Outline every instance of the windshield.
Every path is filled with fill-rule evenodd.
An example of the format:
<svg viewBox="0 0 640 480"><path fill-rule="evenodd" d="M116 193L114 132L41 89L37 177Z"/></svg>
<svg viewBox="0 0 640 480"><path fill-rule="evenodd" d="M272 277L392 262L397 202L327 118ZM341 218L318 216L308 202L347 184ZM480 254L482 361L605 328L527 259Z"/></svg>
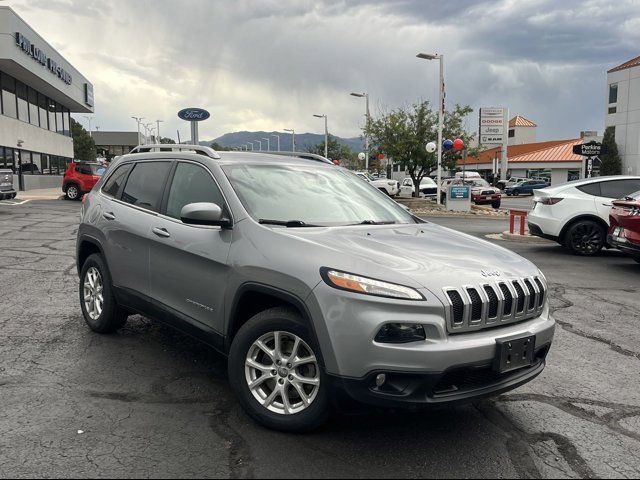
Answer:
<svg viewBox="0 0 640 480"><path fill-rule="evenodd" d="M226 165L223 169L240 200L248 212L254 219L263 223L279 222L289 226L329 226L367 224L416 223L412 216L398 204L350 172L336 167L329 167L286 165Z"/></svg>
<svg viewBox="0 0 640 480"><path fill-rule="evenodd" d="M365 178L370 181L374 181L376 180L370 173L366 172L357 172L357 175Z"/></svg>
<svg viewBox="0 0 640 480"><path fill-rule="evenodd" d="M465 184L475 187L489 187L491 186L486 180L482 179L475 179L473 180L469 180L465 181Z"/></svg>
<svg viewBox="0 0 640 480"><path fill-rule="evenodd" d="M436 185L435 181L432 178L428 177L424 177L421 181L421 185Z"/></svg>

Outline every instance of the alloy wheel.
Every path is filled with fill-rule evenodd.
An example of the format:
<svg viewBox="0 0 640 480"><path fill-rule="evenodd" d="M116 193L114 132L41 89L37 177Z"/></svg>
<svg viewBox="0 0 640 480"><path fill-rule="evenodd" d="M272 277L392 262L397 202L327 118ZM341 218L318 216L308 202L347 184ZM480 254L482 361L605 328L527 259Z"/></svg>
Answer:
<svg viewBox="0 0 640 480"><path fill-rule="evenodd" d="M584 254L595 254L601 249L602 243L602 232L598 225L591 223L581 223L572 229L571 234L571 245L574 250Z"/></svg>
<svg viewBox="0 0 640 480"><path fill-rule="evenodd" d="M69 186L67 189L67 195L69 199L75 200L78 196L78 191L77 187L73 186Z"/></svg>
<svg viewBox="0 0 640 480"><path fill-rule="evenodd" d="M97 320L102 313L104 307L103 286L102 276L97 268L92 267L87 270L84 281L83 290L83 294L85 309L91 320Z"/></svg>
<svg viewBox="0 0 640 480"><path fill-rule="evenodd" d="M294 334L287 332L278 331L265 334L253 343L248 351L245 362L245 378L250 391L254 398L264 407L272 412L283 415L291 415L299 413L309 408L316 398L320 387L320 372L316 355L306 342Z"/></svg>

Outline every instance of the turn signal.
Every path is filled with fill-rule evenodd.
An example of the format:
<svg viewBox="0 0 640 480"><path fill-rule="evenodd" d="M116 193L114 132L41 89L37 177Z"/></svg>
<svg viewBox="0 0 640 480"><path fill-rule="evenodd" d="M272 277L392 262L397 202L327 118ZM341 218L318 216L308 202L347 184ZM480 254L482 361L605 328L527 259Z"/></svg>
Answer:
<svg viewBox="0 0 640 480"><path fill-rule="evenodd" d="M546 205L554 205L562 201L564 199L562 198L558 198L551 197L547 198L544 198L536 200L541 204Z"/></svg>

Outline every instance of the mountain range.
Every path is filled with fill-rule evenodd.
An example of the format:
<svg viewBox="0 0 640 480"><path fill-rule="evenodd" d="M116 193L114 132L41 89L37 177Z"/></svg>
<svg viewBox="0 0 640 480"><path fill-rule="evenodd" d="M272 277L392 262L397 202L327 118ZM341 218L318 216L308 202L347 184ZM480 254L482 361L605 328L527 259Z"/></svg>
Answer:
<svg viewBox="0 0 640 480"><path fill-rule="evenodd" d="M225 147L239 147L255 140L254 149L258 150L259 147L257 141L262 141L262 149L267 151L267 143L264 138L270 139L270 151L276 151L278 139L274 135L280 135L280 151L292 151L292 137L291 133L255 131L257 132L242 131L240 132L227 133L210 141L200 141L200 145L210 145L215 142ZM296 151L305 151L307 147L322 143L324 144L325 139L323 134L305 133L300 134L296 133L295 137L296 147ZM362 139L358 138L343 138L332 135L340 143L349 147L355 152L360 152L364 150L364 143Z"/></svg>

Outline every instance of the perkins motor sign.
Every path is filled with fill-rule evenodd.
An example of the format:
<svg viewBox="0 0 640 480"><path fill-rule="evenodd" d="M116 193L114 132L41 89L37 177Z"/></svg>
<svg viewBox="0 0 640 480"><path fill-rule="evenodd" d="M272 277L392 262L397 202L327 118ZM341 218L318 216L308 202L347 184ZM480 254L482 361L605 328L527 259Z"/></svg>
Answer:
<svg viewBox="0 0 640 480"><path fill-rule="evenodd" d="M573 154L589 157L597 157L603 154L607 154L606 148L604 148L602 144L594 141L583 144L573 146Z"/></svg>
<svg viewBox="0 0 640 480"><path fill-rule="evenodd" d="M60 66L42 50L33 44L23 35L19 32L16 32L15 36L16 44L24 53L32 57L36 61L46 68L68 85L72 84L72 77L65 69Z"/></svg>

